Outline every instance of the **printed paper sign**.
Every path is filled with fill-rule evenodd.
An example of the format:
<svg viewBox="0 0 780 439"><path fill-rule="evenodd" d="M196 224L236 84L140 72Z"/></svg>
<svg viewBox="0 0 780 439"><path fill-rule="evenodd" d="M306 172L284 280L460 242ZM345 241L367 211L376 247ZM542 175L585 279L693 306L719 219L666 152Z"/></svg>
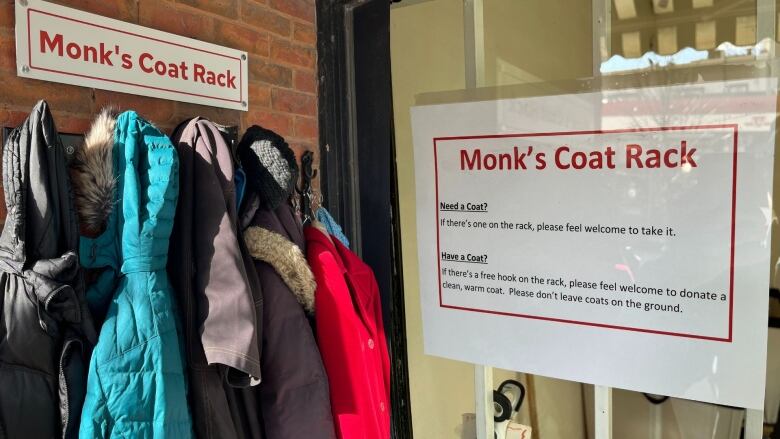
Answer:
<svg viewBox="0 0 780 439"><path fill-rule="evenodd" d="M413 111L421 287L426 351L432 354L560 378L743 407L762 408L766 348L775 98L775 83L771 79L510 100L416 107Z"/></svg>
<svg viewBox="0 0 780 439"><path fill-rule="evenodd" d="M19 76L154 97L246 111L248 107L247 53L159 31L38 0L16 3L17 72Z"/></svg>

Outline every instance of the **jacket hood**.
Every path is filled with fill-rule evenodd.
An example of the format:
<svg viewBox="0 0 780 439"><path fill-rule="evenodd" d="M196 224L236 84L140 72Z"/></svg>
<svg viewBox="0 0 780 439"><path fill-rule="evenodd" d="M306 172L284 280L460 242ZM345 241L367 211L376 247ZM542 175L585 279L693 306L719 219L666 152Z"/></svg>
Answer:
<svg viewBox="0 0 780 439"><path fill-rule="evenodd" d="M23 124L12 131L3 149L3 184L8 215L0 239L0 269L25 277L42 309L38 312L38 321L42 329L52 335L60 333L60 322L80 324L78 330L90 340L94 340L94 330L83 299L83 283L77 255L79 234L67 170L65 153L47 103L40 100Z"/></svg>
<svg viewBox="0 0 780 439"><path fill-rule="evenodd" d="M294 153L285 140L277 133L255 125L248 129L238 145L237 152L242 165L246 172L249 184L259 197L263 209L274 210L289 198L293 191L298 177L298 169Z"/></svg>
<svg viewBox="0 0 780 439"><path fill-rule="evenodd" d="M5 263L12 265L18 271L41 259L61 258L66 252L77 250L78 236L77 222L72 207L72 195L67 176L65 154L47 102L39 101L23 124L13 130L4 146L3 155L3 183L7 215L0 242L0 255Z"/></svg>
<svg viewBox="0 0 780 439"><path fill-rule="evenodd" d="M110 266L127 274L136 271L155 271L164 269L178 194L178 159L176 151L169 138L135 112L128 110L116 116L111 110L105 110L97 116L71 169L71 173L83 235L79 242L82 266L86 268L99 268Z"/></svg>
<svg viewBox="0 0 780 439"><path fill-rule="evenodd" d="M272 266L295 296L297 300L309 314L313 314L315 310L314 296L316 288L316 283L312 272L300 247L285 237L277 233L258 226L250 226L244 232L244 238L249 252L254 259L260 260Z"/></svg>
<svg viewBox="0 0 780 439"><path fill-rule="evenodd" d="M107 108L102 110L85 136L83 145L77 152L71 164L70 174L74 187L75 201L82 231L86 236L101 233L113 208L116 183L113 168L113 159L114 131L116 123L117 113L113 108Z"/></svg>

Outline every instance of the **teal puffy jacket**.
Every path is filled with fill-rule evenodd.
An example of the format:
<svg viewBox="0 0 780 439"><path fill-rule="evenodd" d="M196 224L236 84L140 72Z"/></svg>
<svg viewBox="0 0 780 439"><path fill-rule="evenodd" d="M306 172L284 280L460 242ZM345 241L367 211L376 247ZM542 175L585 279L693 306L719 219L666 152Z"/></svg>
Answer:
<svg viewBox="0 0 780 439"><path fill-rule="evenodd" d="M174 297L166 272L167 253L178 193L178 161L176 151L168 138L134 112L125 112L118 117L103 111L85 138L84 148L78 152L71 173L82 232L96 238L80 237L80 261L86 269L103 269L87 293L87 299L98 322L103 318L98 341L90 361L86 400L83 408L80 431L80 438L192 438L192 424L187 403L185 372Z"/></svg>

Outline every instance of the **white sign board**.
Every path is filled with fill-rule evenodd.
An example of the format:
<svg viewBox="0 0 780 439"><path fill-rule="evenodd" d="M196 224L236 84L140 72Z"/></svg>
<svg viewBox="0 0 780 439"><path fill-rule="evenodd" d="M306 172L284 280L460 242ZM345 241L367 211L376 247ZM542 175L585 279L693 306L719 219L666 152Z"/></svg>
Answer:
<svg viewBox="0 0 780 439"><path fill-rule="evenodd" d="M248 64L247 53L61 6L41 0L28 0L16 3L16 38L17 72L19 76L101 89L246 111L248 107Z"/></svg>
<svg viewBox="0 0 780 439"><path fill-rule="evenodd" d="M425 348L428 354L564 379L749 408L763 408L765 375L776 82L768 79L418 107L412 108L417 194L417 222Z"/></svg>

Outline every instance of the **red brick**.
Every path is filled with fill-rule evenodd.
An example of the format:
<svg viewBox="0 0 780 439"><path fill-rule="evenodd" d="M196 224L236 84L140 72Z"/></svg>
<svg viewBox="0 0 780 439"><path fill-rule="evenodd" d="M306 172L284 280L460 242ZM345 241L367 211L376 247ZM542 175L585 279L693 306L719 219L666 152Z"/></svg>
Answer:
<svg viewBox="0 0 780 439"><path fill-rule="evenodd" d="M271 9L261 5L251 0L244 0L241 11L241 19L246 23L256 28L262 29L286 37L290 36L291 32L291 23L289 19L284 17Z"/></svg>
<svg viewBox="0 0 780 439"><path fill-rule="evenodd" d="M13 37L0 37L0 69L5 70L12 71L16 71L16 62L15 41Z"/></svg>
<svg viewBox="0 0 780 439"><path fill-rule="evenodd" d="M272 90L272 107L276 110L284 112L303 115L316 116L317 106L316 97L311 95L296 92L288 90L278 89Z"/></svg>
<svg viewBox="0 0 780 439"><path fill-rule="evenodd" d="M215 31L215 42L218 44L245 51L266 57L270 55L270 38L268 34L262 33L245 26L240 25L232 22L217 21Z"/></svg>
<svg viewBox="0 0 780 439"><path fill-rule="evenodd" d="M250 109L257 108L270 108L271 104L271 89L269 86L256 83L249 83L249 105Z"/></svg>
<svg viewBox="0 0 780 439"><path fill-rule="evenodd" d="M202 11L206 11L233 19L238 18L238 0L175 0L179 3L187 5Z"/></svg>
<svg viewBox="0 0 780 439"><path fill-rule="evenodd" d="M124 21L133 22L137 22L138 16L137 0L51 0L52 2L84 11Z"/></svg>
<svg viewBox="0 0 780 439"><path fill-rule="evenodd" d="M319 131L318 130L318 122L316 118L312 118L306 117L296 116L294 120L294 129L296 138L301 138L314 140L317 139Z"/></svg>
<svg viewBox="0 0 780 439"><path fill-rule="evenodd" d="M268 63L256 56L250 56L249 66L250 74L250 80L254 80L261 81L266 83L283 87L292 87L292 70L286 67Z"/></svg>
<svg viewBox="0 0 780 439"><path fill-rule="evenodd" d="M270 0L270 4L274 9L300 19L313 23L315 19L315 7L314 3L304 0Z"/></svg>
<svg viewBox="0 0 780 439"><path fill-rule="evenodd" d="M299 91L310 93L316 93L318 89L317 75L313 73L296 70L294 73L294 88Z"/></svg>
<svg viewBox="0 0 780 439"><path fill-rule="evenodd" d="M303 154L306 150L303 146L294 141L292 141L288 140L288 145L292 150L294 154L300 170L301 167L301 158ZM300 174L299 176L299 183L300 181Z"/></svg>
<svg viewBox="0 0 780 439"><path fill-rule="evenodd" d="M106 106L112 106L117 107L120 111L129 110L134 110L147 120L155 124L163 124L171 122L176 123L179 121L171 121L175 106L173 101L122 93L95 89L94 93L95 99L95 109L98 110Z"/></svg>
<svg viewBox="0 0 780 439"><path fill-rule="evenodd" d="M313 46L316 45L317 35L316 37L316 32L313 26L295 22L294 24L293 35L293 39L298 42Z"/></svg>
<svg viewBox="0 0 780 439"><path fill-rule="evenodd" d="M317 169L319 166L319 157L318 148L312 144L308 142L302 141L293 141L294 148L300 151L295 153L299 158L304 152L309 151L313 152L313 169Z"/></svg>
<svg viewBox="0 0 780 439"><path fill-rule="evenodd" d="M315 170L319 169L318 163L318 159L317 148L310 144L293 139L294 140L288 140L288 144L293 151L300 170L301 162L301 157L305 152L310 151L314 153L314 157L312 169ZM312 189L316 191L319 187L318 180L320 175L316 175L312 183Z"/></svg>
<svg viewBox="0 0 780 439"><path fill-rule="evenodd" d="M293 134L293 123L292 116L285 114L263 110L251 110L246 116L247 125L259 125L267 129L273 130L278 134L284 137L289 136Z"/></svg>
<svg viewBox="0 0 780 439"><path fill-rule="evenodd" d="M92 90L87 88L30 79L22 78L12 74L4 74L0 84L0 98L3 103L10 103L18 108L31 108L39 99L46 99L54 111L66 111L75 113L91 111L92 99Z"/></svg>
<svg viewBox="0 0 780 439"><path fill-rule="evenodd" d="M0 0L0 27L13 28L15 24L15 2L12 0Z"/></svg>
<svg viewBox="0 0 780 439"><path fill-rule="evenodd" d="M140 0L139 7L139 24L160 30L204 41L212 41L214 32L214 20L209 16L199 13L193 13L189 11L178 8L159 0Z"/></svg>
<svg viewBox="0 0 780 439"><path fill-rule="evenodd" d="M162 133L172 139L174 128L175 130L175 126L165 124L167 125L155 125L156 128Z"/></svg>
<svg viewBox="0 0 780 439"><path fill-rule="evenodd" d="M182 102L176 102L176 115L173 119L173 124L178 124L187 119L197 116L203 117L215 123L228 126L239 126L241 122L241 116L243 112L236 110L214 107Z"/></svg>
<svg viewBox="0 0 780 439"><path fill-rule="evenodd" d="M80 135L86 133L89 129L92 123L92 118L85 115L83 116L74 116L69 113L65 113L54 111L53 115L58 132L70 134L78 134Z"/></svg>
<svg viewBox="0 0 780 439"><path fill-rule="evenodd" d="M271 59L277 61L307 68L314 68L316 61L316 53L312 48L290 44L289 42L277 39L273 39L271 47Z"/></svg>
<svg viewBox="0 0 780 439"><path fill-rule="evenodd" d="M4 110L0 109L0 128L14 128L22 124L29 114L30 113L22 111ZM4 205L4 203L0 203L0 204Z"/></svg>

